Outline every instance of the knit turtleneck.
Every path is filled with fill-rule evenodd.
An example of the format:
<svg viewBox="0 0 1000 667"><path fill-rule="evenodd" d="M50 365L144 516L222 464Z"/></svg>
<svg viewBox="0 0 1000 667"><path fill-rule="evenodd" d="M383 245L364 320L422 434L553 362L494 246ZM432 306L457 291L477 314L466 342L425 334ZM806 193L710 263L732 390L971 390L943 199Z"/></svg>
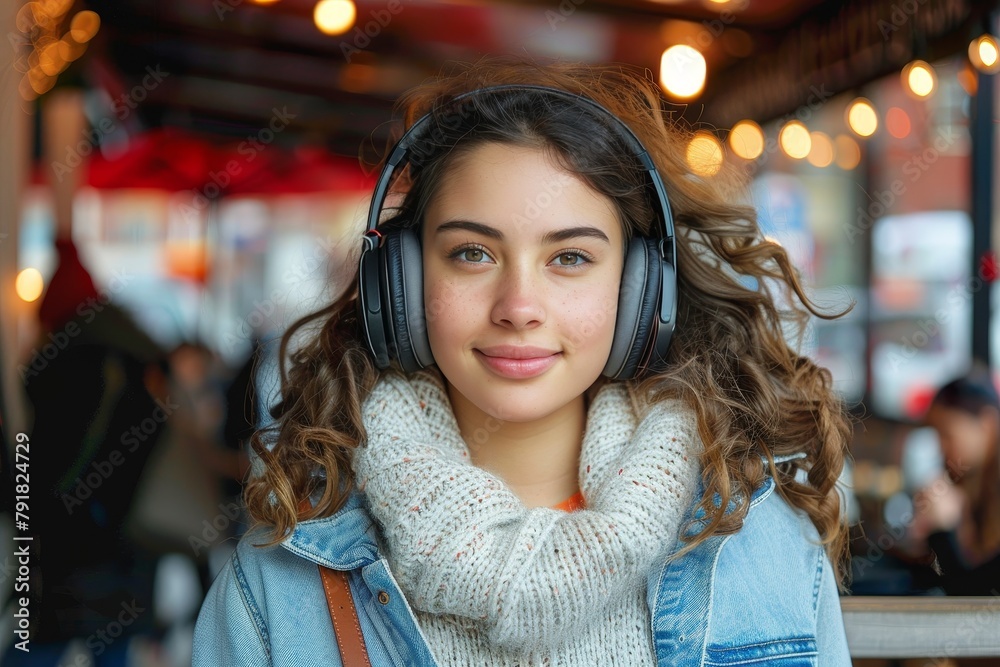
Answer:
<svg viewBox="0 0 1000 667"><path fill-rule="evenodd" d="M569 513L547 508L527 508L500 478L471 464L469 450L461 436L444 385L432 370L405 377L391 372L382 377L362 407L368 442L355 451L354 468L372 514L382 528L387 560L440 664L492 665L535 664L583 665L606 664L655 664L645 593L647 575L658 557L675 545L680 522L696 486L701 444L693 411L679 400L658 403L639 416L623 383L608 383L600 389L589 407L580 458L579 479L587 509Z"/></svg>

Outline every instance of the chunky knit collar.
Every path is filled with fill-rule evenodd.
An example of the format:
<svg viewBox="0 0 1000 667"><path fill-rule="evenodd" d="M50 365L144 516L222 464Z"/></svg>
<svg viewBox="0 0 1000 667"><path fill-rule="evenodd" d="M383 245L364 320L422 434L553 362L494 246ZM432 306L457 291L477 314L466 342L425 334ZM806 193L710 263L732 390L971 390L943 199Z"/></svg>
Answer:
<svg viewBox="0 0 1000 667"><path fill-rule="evenodd" d="M476 626L495 645L531 647L550 645L595 621L607 607L642 583L657 557L674 546L680 522L697 486L697 460L701 447L694 413L680 401L667 401L654 406L640 419L624 383L607 383L597 391L589 407L580 460L580 483L588 508L571 514L547 508L527 508L501 479L471 464L469 450L460 434L444 385L436 371L422 371L406 377L392 372L382 377L362 407L367 442L355 452L354 467L371 514L381 528L390 567L411 605L421 612L452 615Z"/></svg>

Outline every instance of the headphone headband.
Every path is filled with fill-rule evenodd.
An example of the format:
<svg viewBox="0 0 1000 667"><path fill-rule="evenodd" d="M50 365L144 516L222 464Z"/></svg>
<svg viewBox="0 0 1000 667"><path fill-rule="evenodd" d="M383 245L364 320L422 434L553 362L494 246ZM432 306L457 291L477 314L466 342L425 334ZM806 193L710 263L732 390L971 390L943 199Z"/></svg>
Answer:
<svg viewBox="0 0 1000 667"><path fill-rule="evenodd" d="M629 144L635 157L649 177L659 207L657 214L660 224L659 235L668 242L660 245L671 254L666 258L673 263L676 256L676 248L672 212L663 181L648 152L631 128L604 107L590 98L553 87L528 84L504 84L477 89L458 95L449 102L447 106L458 106L462 103L476 97L505 92L538 92L583 106L611 121L619 136ZM366 237L377 228L382 207L395 171L409 163L410 147L422 140L433 124L434 114L433 110L419 118L404 134L394 146L384 166L374 190L367 222Z"/></svg>

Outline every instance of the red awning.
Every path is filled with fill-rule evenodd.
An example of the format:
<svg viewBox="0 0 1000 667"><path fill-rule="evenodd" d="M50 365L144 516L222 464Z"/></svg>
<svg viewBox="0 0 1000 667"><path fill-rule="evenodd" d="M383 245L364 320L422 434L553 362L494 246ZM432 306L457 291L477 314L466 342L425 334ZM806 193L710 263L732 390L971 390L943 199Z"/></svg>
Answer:
<svg viewBox="0 0 1000 667"><path fill-rule="evenodd" d="M209 197L256 194L265 195L364 191L374 186L374 175L365 175L357 160L334 155L322 148L302 146L290 150L273 144L249 151L246 143L234 142L220 145L202 137L171 128L153 129L132 139L127 151L110 159L95 151L89 160L87 183L93 187L105 189L126 188L152 188L174 191L195 190Z"/></svg>

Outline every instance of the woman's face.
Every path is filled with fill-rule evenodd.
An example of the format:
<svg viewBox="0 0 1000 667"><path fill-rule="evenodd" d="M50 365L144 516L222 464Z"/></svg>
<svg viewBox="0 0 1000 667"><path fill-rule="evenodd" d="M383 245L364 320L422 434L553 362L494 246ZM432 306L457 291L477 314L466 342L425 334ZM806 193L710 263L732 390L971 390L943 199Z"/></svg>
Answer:
<svg viewBox="0 0 1000 667"><path fill-rule="evenodd" d="M938 433L941 449L949 475L953 481L958 481L967 473L983 466L996 445L997 435L997 416L994 411L983 409L978 416L964 410L936 405L928 412L927 421Z"/></svg>
<svg viewBox="0 0 1000 667"><path fill-rule="evenodd" d="M489 142L454 159L426 211L423 224L424 294L429 343L437 364L452 388L453 401L464 399L492 417L506 421L527 422L549 416L579 397L600 375L608 358L612 342L623 261L623 229L611 200L591 189L583 180L559 167L541 149Z"/></svg>

